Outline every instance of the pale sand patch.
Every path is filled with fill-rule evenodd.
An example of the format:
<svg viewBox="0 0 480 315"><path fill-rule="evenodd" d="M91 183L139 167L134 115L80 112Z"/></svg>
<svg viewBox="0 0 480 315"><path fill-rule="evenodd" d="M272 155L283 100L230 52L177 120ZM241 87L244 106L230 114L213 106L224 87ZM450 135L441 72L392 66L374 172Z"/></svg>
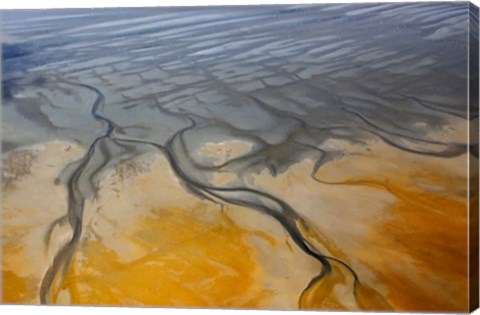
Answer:
<svg viewBox="0 0 480 315"><path fill-rule="evenodd" d="M446 187L445 184L436 186L431 181L427 182L425 179L436 175L440 175L444 178L448 178L456 180L465 180L467 175L467 164L468 156L465 154L451 158L446 158L415 154L397 149L379 141L368 141L366 146L353 145L345 141L336 141L336 146L341 149L347 154L341 159L327 164L322 167L315 176L319 180L330 183L343 182L349 179L356 178L372 178L388 180L394 174L405 175L398 178L405 181L405 185L423 186L424 190L429 190L440 193L446 196L459 199L464 201L466 196L466 180L464 186L458 187L452 191L450 186Z"/></svg>
<svg viewBox="0 0 480 315"><path fill-rule="evenodd" d="M69 230L58 230L53 233L48 249L44 241L48 227L54 220L67 213L67 188L55 182L57 176L67 164L81 157L85 151L76 144L60 141L55 141L49 143L18 149L3 156L5 175L10 177L9 185L3 187L2 214L2 267L4 272L10 271L18 276L26 279L34 294L30 294L23 302L28 303L39 303L38 292L38 286L56 251L64 242L70 238ZM32 161L27 165L19 161ZM4 282L4 288L11 288ZM15 176L19 174L23 176Z"/></svg>
<svg viewBox="0 0 480 315"><path fill-rule="evenodd" d="M217 166L221 165L230 160L244 155L248 153L252 149L252 145L250 142L234 140L216 143L210 142L206 143L200 148L199 153L205 156L209 157L213 159L213 165Z"/></svg>
<svg viewBox="0 0 480 315"><path fill-rule="evenodd" d="M209 181L212 185L220 187L228 187L228 186L238 182L239 178L238 175L232 172L216 172L211 175L210 181Z"/></svg>
<svg viewBox="0 0 480 315"><path fill-rule="evenodd" d="M468 126L465 122L465 119L457 117L450 116L448 125L443 126L442 130L433 132L433 131L427 133L426 138L432 139L438 141L449 142L466 143L468 138Z"/></svg>

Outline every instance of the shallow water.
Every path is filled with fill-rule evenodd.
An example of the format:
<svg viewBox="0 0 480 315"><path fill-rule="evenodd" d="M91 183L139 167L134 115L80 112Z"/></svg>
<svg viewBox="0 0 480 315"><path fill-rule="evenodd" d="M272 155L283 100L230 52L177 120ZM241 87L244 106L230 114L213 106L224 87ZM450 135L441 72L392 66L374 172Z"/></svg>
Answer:
<svg viewBox="0 0 480 315"><path fill-rule="evenodd" d="M468 98L469 7L467 3L439 3L393 4L346 4L282 6L2 11L2 58L3 248L3 302L8 303L37 303L221 307L398 310L466 310L467 301L467 160L476 158L469 154L467 119L478 120L478 107L468 112Z"/></svg>

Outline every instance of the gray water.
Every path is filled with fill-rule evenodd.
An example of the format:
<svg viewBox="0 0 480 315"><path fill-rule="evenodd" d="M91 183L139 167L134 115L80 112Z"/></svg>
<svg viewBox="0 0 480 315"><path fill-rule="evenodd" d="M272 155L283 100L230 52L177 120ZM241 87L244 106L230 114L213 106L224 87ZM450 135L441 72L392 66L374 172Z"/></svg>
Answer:
<svg viewBox="0 0 480 315"><path fill-rule="evenodd" d="M149 151L159 150L167 156L176 174L192 192L204 198L248 207L271 215L284 226L298 246L323 264L326 275L332 263L302 237L297 225L302 219L295 210L277 196L250 187L241 180L246 175L268 169L272 175L283 172L294 163L310 158L316 161L314 173L325 163L342 155L341 151L325 145L327 140L340 139L359 145L368 139L376 139L413 154L452 157L467 153L468 143L460 141L446 142L433 136L452 120L467 120L468 2L448 3L291 5L283 6L52 10L2 11L2 47L3 53L2 88L2 151L6 152L22 146L58 139L72 140L89 149L84 157L64 170L61 179L69 188L69 207L65 218L75 231L72 240L59 252L42 285L42 302L48 302L48 292L53 278L62 266L68 265L82 232L83 201L95 194L101 170ZM220 165L196 153L203 143L234 140L245 140L253 145L251 152ZM213 187L207 181L214 172L233 171L241 176L239 181L226 187ZM472 110L470 119L479 115Z"/></svg>

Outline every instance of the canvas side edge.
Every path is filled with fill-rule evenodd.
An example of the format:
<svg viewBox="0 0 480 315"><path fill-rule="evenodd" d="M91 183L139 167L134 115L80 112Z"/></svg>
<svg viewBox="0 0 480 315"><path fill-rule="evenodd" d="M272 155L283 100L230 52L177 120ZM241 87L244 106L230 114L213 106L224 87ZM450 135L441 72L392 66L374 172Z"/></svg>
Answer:
<svg viewBox="0 0 480 315"><path fill-rule="evenodd" d="M479 108L479 39L478 41L479 27L478 19L479 13L479 8L470 2L469 6L468 59L468 103L469 147L468 164L469 180L468 184L469 194L469 219L469 229L468 233L469 239L468 284L469 305L468 306L469 312L472 312L479 307L479 161L478 157L479 153L479 120L478 116Z"/></svg>

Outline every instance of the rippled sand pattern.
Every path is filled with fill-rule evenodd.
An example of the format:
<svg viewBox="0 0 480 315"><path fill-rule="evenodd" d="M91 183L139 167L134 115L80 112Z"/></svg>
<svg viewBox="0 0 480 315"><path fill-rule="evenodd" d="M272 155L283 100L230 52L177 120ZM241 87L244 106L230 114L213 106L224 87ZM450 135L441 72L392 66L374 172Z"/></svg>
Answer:
<svg viewBox="0 0 480 315"><path fill-rule="evenodd" d="M468 31L478 24L478 8L463 2L457 3L379 4L334 4L326 5L18 11L2 11L2 206L1 219L2 303L233 308L398 311L467 311L475 303L469 298L476 282L468 276L477 262L469 254L478 211L478 136L478 103L468 87L479 83L471 69L479 66L468 57L478 56L478 32Z"/></svg>

